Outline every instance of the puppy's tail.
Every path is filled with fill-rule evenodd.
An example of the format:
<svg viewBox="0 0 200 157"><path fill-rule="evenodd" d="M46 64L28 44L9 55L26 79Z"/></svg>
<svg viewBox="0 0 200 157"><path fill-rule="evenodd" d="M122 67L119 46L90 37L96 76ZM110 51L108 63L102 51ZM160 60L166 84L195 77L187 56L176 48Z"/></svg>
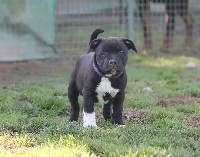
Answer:
<svg viewBox="0 0 200 157"><path fill-rule="evenodd" d="M96 29L92 34L89 42L89 46L90 44L93 40L97 38L98 34L103 33L105 31L101 29Z"/></svg>

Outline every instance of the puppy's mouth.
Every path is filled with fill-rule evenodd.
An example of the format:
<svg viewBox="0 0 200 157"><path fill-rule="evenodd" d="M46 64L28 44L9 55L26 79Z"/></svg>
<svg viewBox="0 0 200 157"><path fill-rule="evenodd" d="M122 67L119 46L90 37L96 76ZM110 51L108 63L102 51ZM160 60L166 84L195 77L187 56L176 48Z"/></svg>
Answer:
<svg viewBox="0 0 200 157"><path fill-rule="evenodd" d="M117 69L111 69L110 73L113 75L116 75L117 71Z"/></svg>
<svg viewBox="0 0 200 157"><path fill-rule="evenodd" d="M120 75L123 71L124 70L120 70L116 68L112 68L110 69L103 72L105 72L105 76L110 77L115 77Z"/></svg>

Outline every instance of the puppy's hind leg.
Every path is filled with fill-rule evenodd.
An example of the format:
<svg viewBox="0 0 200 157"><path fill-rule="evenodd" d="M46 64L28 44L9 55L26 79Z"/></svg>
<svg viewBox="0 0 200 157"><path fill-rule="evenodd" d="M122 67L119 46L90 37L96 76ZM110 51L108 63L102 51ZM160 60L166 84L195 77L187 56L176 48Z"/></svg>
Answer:
<svg viewBox="0 0 200 157"><path fill-rule="evenodd" d="M69 122L76 121L78 121L79 113L80 109L78 101L79 92L76 86L76 84L74 80L75 79L72 79L69 85L68 90L68 97L71 104L71 113L70 117Z"/></svg>

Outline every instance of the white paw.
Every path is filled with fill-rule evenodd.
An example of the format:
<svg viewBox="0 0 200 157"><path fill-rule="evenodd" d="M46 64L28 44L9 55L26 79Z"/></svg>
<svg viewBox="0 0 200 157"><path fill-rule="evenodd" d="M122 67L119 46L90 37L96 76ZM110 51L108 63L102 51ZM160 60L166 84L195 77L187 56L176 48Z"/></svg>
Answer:
<svg viewBox="0 0 200 157"><path fill-rule="evenodd" d="M97 128L95 116L95 112L91 113L83 112L83 125L85 128L89 127L93 127Z"/></svg>

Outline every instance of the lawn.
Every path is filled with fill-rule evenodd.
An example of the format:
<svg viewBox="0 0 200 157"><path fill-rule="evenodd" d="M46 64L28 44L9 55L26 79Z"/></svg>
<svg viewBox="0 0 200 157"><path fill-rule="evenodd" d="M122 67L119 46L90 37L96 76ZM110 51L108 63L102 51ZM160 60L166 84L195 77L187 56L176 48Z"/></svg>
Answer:
<svg viewBox="0 0 200 157"><path fill-rule="evenodd" d="M101 108L101 104L96 104L97 122L98 128L83 128L82 117L81 115L79 122L68 123L70 109L70 105L67 96L67 88L70 76L75 60L68 59L64 60L62 66L55 64L56 61L43 61L50 65L55 67L39 66L39 73L35 71L29 73L26 77L22 77L23 74L15 75L0 84L0 156L8 157L12 156L16 157L21 156L30 157L35 156L44 157L81 156L85 157L89 156L136 157L144 156L153 157L179 157L200 156L200 59L192 57L169 55L151 55L143 56L139 54L131 53L129 56L129 62L127 66L128 82L125 99L123 116L125 121L125 127L120 127L102 119ZM186 64L190 61L192 61L196 64L196 68L186 68ZM82 102L81 96L79 101Z"/></svg>

